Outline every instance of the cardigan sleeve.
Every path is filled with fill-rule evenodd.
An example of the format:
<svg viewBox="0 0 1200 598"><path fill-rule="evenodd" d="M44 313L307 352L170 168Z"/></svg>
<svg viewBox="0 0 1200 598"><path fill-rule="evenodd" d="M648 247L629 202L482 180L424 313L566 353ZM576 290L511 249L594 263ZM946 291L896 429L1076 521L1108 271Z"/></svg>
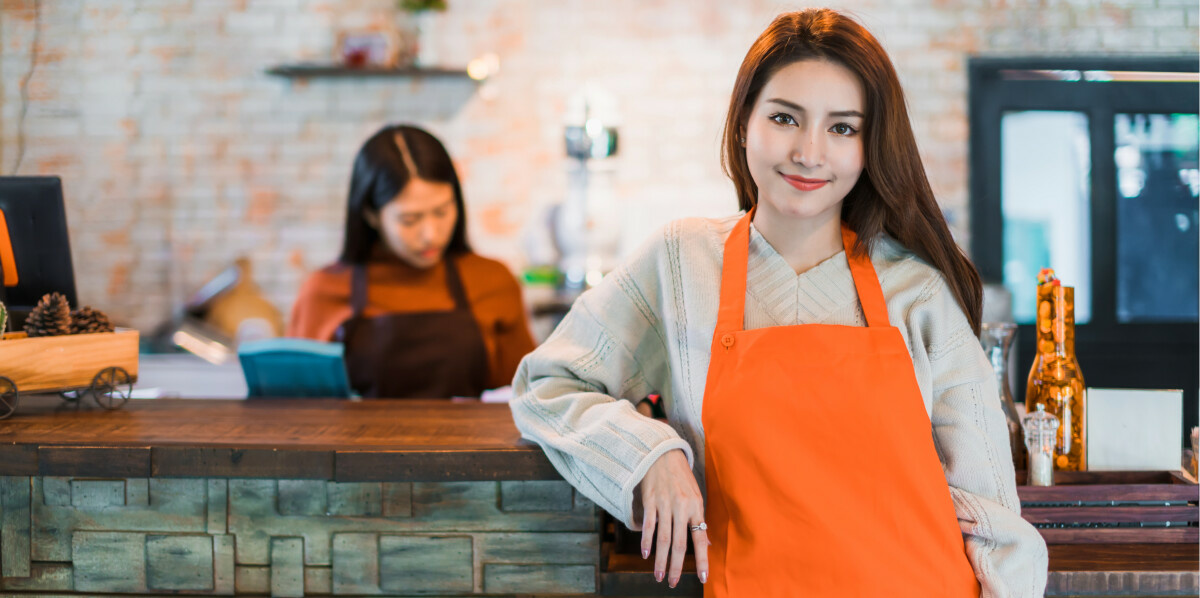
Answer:
<svg viewBox="0 0 1200 598"><path fill-rule="evenodd" d="M515 422L524 437L538 443L561 475L574 487L633 530L641 529L633 510L634 490L656 459L670 450L681 449L692 464L693 450L671 426L638 414L633 403L655 390L646 373L665 370L666 351L659 325L657 302L657 261L663 245L661 234L638 250L631 260L582 295L550 337L521 362L514 380L514 399L510 404Z"/></svg>
<svg viewBox="0 0 1200 598"><path fill-rule="evenodd" d="M930 412L934 442L948 483L963 536L966 552L982 588L982 598L1042 597L1047 579L1048 557L1045 542L1035 528L1020 516L1020 505L1016 490L1014 467L1009 450L1007 423L1001 405L994 373L966 317L944 279L937 274L910 312L909 331L915 361L926 360L931 374L932 405Z"/></svg>

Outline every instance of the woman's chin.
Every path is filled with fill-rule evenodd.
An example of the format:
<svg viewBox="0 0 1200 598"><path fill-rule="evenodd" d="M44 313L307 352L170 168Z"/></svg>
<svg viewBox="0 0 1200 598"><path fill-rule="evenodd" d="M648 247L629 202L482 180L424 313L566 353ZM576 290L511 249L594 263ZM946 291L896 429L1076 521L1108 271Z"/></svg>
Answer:
<svg viewBox="0 0 1200 598"><path fill-rule="evenodd" d="M815 197L789 197L781 200L777 199L767 200L763 202L769 204L771 210L776 216L792 220L808 220L822 217L834 210L840 213L840 202L831 203Z"/></svg>
<svg viewBox="0 0 1200 598"><path fill-rule="evenodd" d="M442 259L442 254L438 253L433 255L406 253L398 256L403 262L416 269L429 269L437 265Z"/></svg>

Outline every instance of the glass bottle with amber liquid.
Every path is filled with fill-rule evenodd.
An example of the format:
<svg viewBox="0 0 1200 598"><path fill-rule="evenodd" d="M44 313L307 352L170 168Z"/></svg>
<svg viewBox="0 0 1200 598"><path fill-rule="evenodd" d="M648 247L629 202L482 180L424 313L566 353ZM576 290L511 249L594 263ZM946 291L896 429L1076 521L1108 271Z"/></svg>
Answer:
<svg viewBox="0 0 1200 598"><path fill-rule="evenodd" d="M1054 462L1055 470L1082 471L1087 469L1085 421L1086 399L1084 379L1075 355L1073 288L1061 286L1051 271L1045 271L1039 277L1038 293L1037 308L1037 351L1028 379L1026 398L1026 410L1032 414L1041 403L1046 412L1056 417L1059 423Z"/></svg>

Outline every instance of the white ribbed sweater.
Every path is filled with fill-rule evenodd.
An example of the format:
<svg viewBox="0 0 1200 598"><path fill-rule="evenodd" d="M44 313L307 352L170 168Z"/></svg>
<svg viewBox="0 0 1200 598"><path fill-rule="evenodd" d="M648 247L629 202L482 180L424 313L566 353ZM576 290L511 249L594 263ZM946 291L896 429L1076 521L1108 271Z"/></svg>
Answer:
<svg viewBox="0 0 1200 598"><path fill-rule="evenodd" d="M641 524L632 517L633 491L653 462L666 451L680 448L687 454L703 490L704 442L701 414L711 343L716 323L724 242L740 216L715 219L689 219L672 222L640 247L625 264L579 298L549 339L523 360L515 377L512 413L522 435L540 444L561 476L635 531ZM1036 530L1021 518L1005 424L991 367L941 273L886 236L875 244L871 257L887 301L890 322L900 330L909 351L971 562L986 597L1042 597L1047 575L1047 548ZM748 270L745 329L804 324L865 325L844 251L798 275L752 226ZM632 403L654 392L662 394L670 425L638 415ZM854 438L861 450L877 451L870 438ZM750 403L746 417L770 417L756 412Z"/></svg>

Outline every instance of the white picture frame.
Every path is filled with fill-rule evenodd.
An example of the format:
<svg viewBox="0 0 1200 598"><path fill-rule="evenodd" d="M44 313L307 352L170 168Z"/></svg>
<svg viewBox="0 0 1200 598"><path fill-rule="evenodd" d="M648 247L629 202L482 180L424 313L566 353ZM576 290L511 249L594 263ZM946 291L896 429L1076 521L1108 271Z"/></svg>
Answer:
<svg viewBox="0 0 1200 598"><path fill-rule="evenodd" d="M1183 390L1088 388L1086 409L1087 469L1093 471L1135 471L1139 470L1176 471L1182 468L1182 454L1181 435L1183 416Z"/></svg>

